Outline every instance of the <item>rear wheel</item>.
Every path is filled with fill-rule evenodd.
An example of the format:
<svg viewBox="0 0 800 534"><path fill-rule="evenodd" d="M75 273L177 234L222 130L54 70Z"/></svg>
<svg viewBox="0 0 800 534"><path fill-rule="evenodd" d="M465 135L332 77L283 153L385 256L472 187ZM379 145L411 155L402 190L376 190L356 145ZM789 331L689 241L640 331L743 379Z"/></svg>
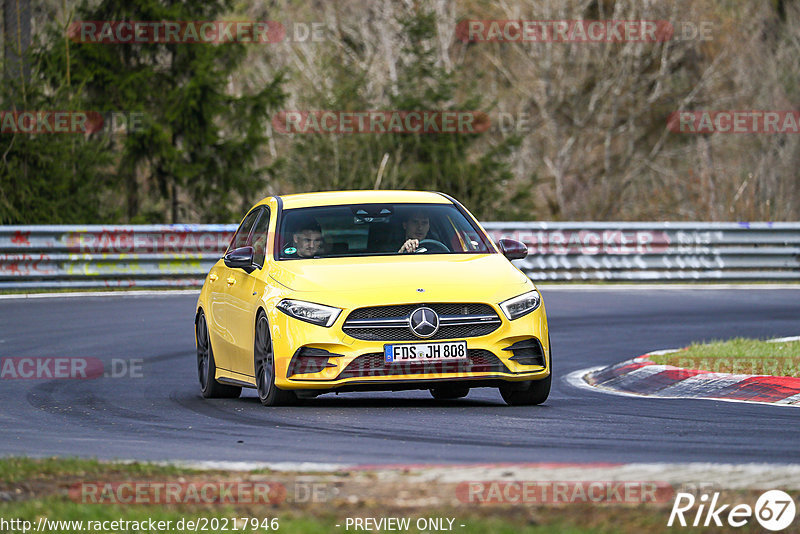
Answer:
<svg viewBox="0 0 800 534"><path fill-rule="evenodd" d="M439 400L451 400L466 397L469 392L470 387L460 386L439 386L441 387L431 388L430 392L434 399Z"/></svg>
<svg viewBox="0 0 800 534"><path fill-rule="evenodd" d="M209 335L206 320L203 312L200 312L196 325L197 356L198 376L201 388L203 398L238 398L241 393L241 387L225 385L220 383L215 379L216 371L216 367L212 348L211 348Z"/></svg>
<svg viewBox="0 0 800 534"><path fill-rule="evenodd" d="M254 368L258 395L262 404L266 406L277 406L297 403L298 399L294 392L278 389L275 385L275 361L269 326L266 315L263 311L260 311L256 322L254 354Z"/></svg>

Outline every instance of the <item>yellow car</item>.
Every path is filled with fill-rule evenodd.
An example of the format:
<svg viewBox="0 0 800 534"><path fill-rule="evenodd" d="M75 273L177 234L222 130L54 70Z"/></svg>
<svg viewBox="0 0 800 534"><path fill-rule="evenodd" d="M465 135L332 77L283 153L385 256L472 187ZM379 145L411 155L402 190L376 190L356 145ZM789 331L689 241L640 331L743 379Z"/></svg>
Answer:
<svg viewBox="0 0 800 534"><path fill-rule="evenodd" d="M477 221L459 202L442 193L380 190L310 193L266 198L254 206L243 219L224 257L210 269L198 300L195 321L199 380L204 398L239 397L242 387L255 388L263 405L285 405L328 392L428 389L436 399L462 398L474 387L498 387L505 402L514 405L540 404L548 398L551 382L551 355L545 309L535 285L509 261L526 257L526 245L504 238L495 245Z"/></svg>

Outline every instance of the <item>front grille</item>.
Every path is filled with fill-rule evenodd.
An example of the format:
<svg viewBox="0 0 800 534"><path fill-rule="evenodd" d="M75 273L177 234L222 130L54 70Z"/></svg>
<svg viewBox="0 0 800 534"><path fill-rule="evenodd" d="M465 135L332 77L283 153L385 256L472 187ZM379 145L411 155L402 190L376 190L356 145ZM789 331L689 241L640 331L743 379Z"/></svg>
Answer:
<svg viewBox="0 0 800 534"><path fill-rule="evenodd" d="M501 320L492 307L486 304L474 303L439 303L437 304L414 304L359 308L350 313L343 326L344 332L356 339L372 341L409 341L421 339L407 326L407 319L413 311L420 307L425 306L434 310L440 318L440 328L434 335L425 340L458 339L488 335L500 327Z"/></svg>
<svg viewBox="0 0 800 534"><path fill-rule="evenodd" d="M468 349L468 360L457 360L438 362L416 363L386 363L384 353L371 353L360 356L355 359L339 374L338 379L358 377L370 377L404 375L411 374L476 373L509 372L508 368L492 352L482 349Z"/></svg>
<svg viewBox="0 0 800 534"><path fill-rule="evenodd" d="M423 306L431 308L439 315L469 315L496 314L490 305L478 303L440 303L430 304L421 303L417 304L394 305L359 308L351 312L347 319L385 318L390 317L407 317L416 309Z"/></svg>

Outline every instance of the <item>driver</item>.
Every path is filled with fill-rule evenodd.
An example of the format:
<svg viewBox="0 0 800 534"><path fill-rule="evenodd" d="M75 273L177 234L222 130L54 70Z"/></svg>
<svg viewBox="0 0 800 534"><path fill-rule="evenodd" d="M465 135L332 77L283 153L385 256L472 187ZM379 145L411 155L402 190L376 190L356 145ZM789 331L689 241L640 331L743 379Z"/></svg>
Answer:
<svg viewBox="0 0 800 534"><path fill-rule="evenodd" d="M398 251L398 253L411 253L416 251L419 246L419 242L423 240L427 237L430 227L430 222L429 217L423 210L416 210L410 214L402 224L405 232L405 241Z"/></svg>
<svg viewBox="0 0 800 534"><path fill-rule="evenodd" d="M318 223L311 221L298 228L293 234L292 240L293 246L285 249L285 253L290 256L295 256L299 258L312 258L318 255L322 251L324 243L321 230Z"/></svg>

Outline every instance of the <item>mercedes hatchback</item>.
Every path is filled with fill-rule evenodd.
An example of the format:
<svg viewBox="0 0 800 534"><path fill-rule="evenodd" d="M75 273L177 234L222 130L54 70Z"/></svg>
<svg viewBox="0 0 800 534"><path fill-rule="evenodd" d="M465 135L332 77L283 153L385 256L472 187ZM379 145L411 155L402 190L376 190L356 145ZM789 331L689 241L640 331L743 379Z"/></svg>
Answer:
<svg viewBox="0 0 800 534"><path fill-rule="evenodd" d="M197 303L195 326L199 380L204 398L239 397L242 387L255 388L264 406L289 404L327 392L428 389L436 400L466 397L472 387L497 387L508 405L540 404L548 398L551 382L551 355L545 309L535 285L509 261L526 257L526 245L506 238L494 243L477 221L459 202L442 193L380 190L311 193L264 198L245 215L224 256L209 271Z"/></svg>

